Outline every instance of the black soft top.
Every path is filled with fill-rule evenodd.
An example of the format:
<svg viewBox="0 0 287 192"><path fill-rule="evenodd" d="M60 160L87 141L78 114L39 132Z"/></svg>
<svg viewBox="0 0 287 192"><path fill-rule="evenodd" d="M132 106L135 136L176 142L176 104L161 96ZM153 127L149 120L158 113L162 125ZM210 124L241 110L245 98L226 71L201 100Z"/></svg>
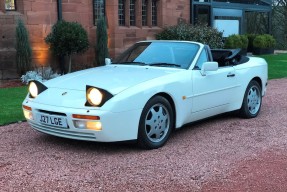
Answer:
<svg viewBox="0 0 287 192"><path fill-rule="evenodd" d="M236 65L245 63L249 61L249 58L241 54L242 50L240 48L238 49L211 49L211 54L213 58L213 62L214 61L218 62L219 66L220 67L225 66Z"/></svg>

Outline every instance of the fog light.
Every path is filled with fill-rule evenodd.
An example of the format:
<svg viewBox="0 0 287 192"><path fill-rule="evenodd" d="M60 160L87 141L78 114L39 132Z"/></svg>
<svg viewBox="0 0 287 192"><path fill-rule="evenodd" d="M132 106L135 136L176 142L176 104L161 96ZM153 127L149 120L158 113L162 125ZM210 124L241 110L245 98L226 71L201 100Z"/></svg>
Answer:
<svg viewBox="0 0 287 192"><path fill-rule="evenodd" d="M24 105L23 104L23 109L24 117L28 120L33 120L32 108L28 106Z"/></svg>
<svg viewBox="0 0 287 192"><path fill-rule="evenodd" d="M101 122L95 121L87 121L77 120L73 120L74 124L75 127L79 129L87 129L96 131L100 131L102 130L102 126Z"/></svg>
<svg viewBox="0 0 287 192"><path fill-rule="evenodd" d="M33 120L33 115L31 111L23 110L24 116L27 120Z"/></svg>
<svg viewBox="0 0 287 192"><path fill-rule="evenodd" d="M101 131L102 130L102 126L101 122L96 122L88 121L87 124L87 129L98 131Z"/></svg>
<svg viewBox="0 0 287 192"><path fill-rule="evenodd" d="M86 122L84 121L76 120L72 121L74 122L74 126L77 128L84 129L86 128Z"/></svg>

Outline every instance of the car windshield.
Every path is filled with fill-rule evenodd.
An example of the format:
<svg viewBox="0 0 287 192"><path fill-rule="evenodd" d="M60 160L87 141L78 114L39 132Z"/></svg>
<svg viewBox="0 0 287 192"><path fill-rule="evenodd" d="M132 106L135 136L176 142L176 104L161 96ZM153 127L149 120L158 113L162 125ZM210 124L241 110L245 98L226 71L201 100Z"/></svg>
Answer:
<svg viewBox="0 0 287 192"><path fill-rule="evenodd" d="M113 61L113 64L136 65L146 65L162 67L175 67L179 68L188 69L194 58L199 49L199 45L194 43L180 42L141 42L137 43L130 48L119 56L118 58Z"/></svg>

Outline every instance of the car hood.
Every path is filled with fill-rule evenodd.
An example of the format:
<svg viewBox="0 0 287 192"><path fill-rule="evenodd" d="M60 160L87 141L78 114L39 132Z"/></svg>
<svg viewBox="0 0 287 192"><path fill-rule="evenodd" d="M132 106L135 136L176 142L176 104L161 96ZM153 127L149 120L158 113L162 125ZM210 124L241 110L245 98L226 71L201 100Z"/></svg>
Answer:
<svg viewBox="0 0 287 192"><path fill-rule="evenodd" d="M149 80L163 76L183 70L184 69L172 68L155 67L120 65L110 65L108 66L98 67L81 71L76 72L62 76L46 82L45 83L46 86L55 88L77 90L82 91L86 91L86 85L88 85L103 89L109 92L114 95L128 88Z"/></svg>

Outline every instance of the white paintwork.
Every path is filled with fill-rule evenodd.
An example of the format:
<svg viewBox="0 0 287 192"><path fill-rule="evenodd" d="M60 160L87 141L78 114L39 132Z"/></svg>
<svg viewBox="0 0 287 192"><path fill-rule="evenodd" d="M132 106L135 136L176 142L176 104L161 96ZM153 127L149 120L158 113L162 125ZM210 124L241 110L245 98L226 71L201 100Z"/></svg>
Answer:
<svg viewBox="0 0 287 192"><path fill-rule="evenodd" d="M110 58L105 58L105 65L110 65L112 63Z"/></svg>
<svg viewBox="0 0 287 192"><path fill-rule="evenodd" d="M60 78L50 80L45 83L46 87L50 87L64 89L77 90L86 91L86 85L92 85L99 88L105 89L114 95L130 87L132 87L146 81L179 71L183 69L164 68L154 67L145 67L122 65L109 65L107 66L103 66L68 74Z"/></svg>
<svg viewBox="0 0 287 192"><path fill-rule="evenodd" d="M217 67L216 63L212 62L206 64L203 76L201 69L193 69L198 58L204 46L200 44L200 48L191 64L190 69L184 69L163 67L130 65L110 65L94 68L73 73L48 81L44 83L48 89L40 94L34 99L27 97L22 104L32 108L33 114L38 114L42 110L55 112L65 114L69 128L68 129L56 128L49 130L34 120L28 120L32 127L42 132L58 136L77 139L97 141L105 142L137 139L139 119L143 109L148 100L157 94L161 94L170 97L174 105L176 117L175 122L176 128L180 128L185 124L218 114L239 109L241 107L245 91L248 84L252 79L257 78L261 81L262 89L262 95L266 93L267 77L267 64L264 59L251 57L247 63L234 66L224 67ZM92 86L103 89L111 93L114 96L101 107L89 107L85 106L86 100L86 85ZM99 116L103 127L101 131L74 128L72 114L90 115ZM81 136L73 136L77 134Z"/></svg>
<svg viewBox="0 0 287 192"><path fill-rule="evenodd" d="M217 71L218 69L218 63L216 62L206 62L202 64L201 73L202 76L206 76L206 72L209 71Z"/></svg>

